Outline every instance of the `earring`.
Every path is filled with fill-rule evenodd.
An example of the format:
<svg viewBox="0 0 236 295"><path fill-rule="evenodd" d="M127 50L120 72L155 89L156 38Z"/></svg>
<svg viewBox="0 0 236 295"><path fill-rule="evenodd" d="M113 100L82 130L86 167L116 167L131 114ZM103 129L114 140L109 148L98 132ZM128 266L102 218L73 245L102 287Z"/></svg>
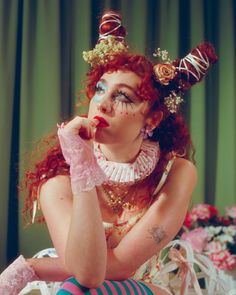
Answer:
<svg viewBox="0 0 236 295"><path fill-rule="evenodd" d="M143 139L146 139L152 137L153 133L153 131L148 129L151 127L147 126L145 127L144 127L140 130L140 134Z"/></svg>

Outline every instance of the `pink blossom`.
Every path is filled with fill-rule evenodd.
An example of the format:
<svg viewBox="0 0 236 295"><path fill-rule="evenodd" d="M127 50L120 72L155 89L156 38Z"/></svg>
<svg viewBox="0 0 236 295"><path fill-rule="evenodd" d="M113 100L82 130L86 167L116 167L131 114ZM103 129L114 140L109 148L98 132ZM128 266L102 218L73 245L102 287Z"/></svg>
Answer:
<svg viewBox="0 0 236 295"><path fill-rule="evenodd" d="M210 252L209 257L218 268L224 270L233 270L236 265L236 260L235 256L231 255L229 251L227 250L222 250L222 251L215 253L211 253Z"/></svg>
<svg viewBox="0 0 236 295"><path fill-rule="evenodd" d="M184 221L184 227L185 225L188 229L191 228L193 220L190 213L187 213Z"/></svg>
<svg viewBox="0 0 236 295"><path fill-rule="evenodd" d="M194 206L190 213L193 221L196 221L198 219L206 221L208 220L212 217L217 215L218 213L217 209L215 207L208 204L199 204L195 206Z"/></svg>
<svg viewBox="0 0 236 295"><path fill-rule="evenodd" d="M209 243L208 243L206 247L206 251L209 251L211 253L218 253L224 250L223 249L221 242L220 244L220 241L213 241Z"/></svg>
<svg viewBox="0 0 236 295"><path fill-rule="evenodd" d="M206 246L208 241L208 235L204 228L200 227L188 232L184 232L181 236L180 238L190 243L192 247L196 252L201 253L203 253L202 252Z"/></svg>
<svg viewBox="0 0 236 295"><path fill-rule="evenodd" d="M218 216L217 221L219 224L222 224L226 226L231 225L232 221L228 218L230 217Z"/></svg>
<svg viewBox="0 0 236 295"><path fill-rule="evenodd" d="M226 212L226 215L232 218L236 218L236 205L233 205L235 206L225 208Z"/></svg>

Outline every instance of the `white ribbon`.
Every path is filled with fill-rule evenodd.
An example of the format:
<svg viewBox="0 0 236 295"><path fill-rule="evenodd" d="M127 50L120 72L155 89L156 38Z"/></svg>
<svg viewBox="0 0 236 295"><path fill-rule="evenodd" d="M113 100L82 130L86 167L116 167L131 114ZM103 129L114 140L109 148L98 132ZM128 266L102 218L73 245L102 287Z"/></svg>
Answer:
<svg viewBox="0 0 236 295"><path fill-rule="evenodd" d="M204 75L209 67L209 62L208 58L205 54L205 59L204 57L201 53L199 49L196 49L198 53L199 56L194 55L190 53L184 58L180 60L179 66L177 67L179 71L182 70L186 72L189 80L189 73L198 81L200 80L201 76L201 74ZM190 69L189 68L187 65L187 62L189 62L195 69L197 73L197 74Z"/></svg>
<svg viewBox="0 0 236 295"><path fill-rule="evenodd" d="M111 34L112 36L112 33L121 27L121 20L114 14L115 15L110 15L110 19L108 20L103 21L100 25L99 27L99 31L100 31L102 26L107 23L116 23L117 25L117 26L109 31L103 34L100 33L99 36L99 41L102 40L107 39ZM116 38L121 40L121 41L125 38L121 36L116 36Z"/></svg>
<svg viewBox="0 0 236 295"><path fill-rule="evenodd" d="M179 269L179 272L172 278L170 278L169 285L174 288L180 288L180 295L189 295L191 294L202 295L203 291L198 283L198 279L203 278L205 281L206 286L207 294L212 295L228 295L230 291L229 288L219 275L219 272L213 264L213 263L209 258L204 255L198 254L194 254L193 250L191 246L187 241L179 240L174 240L169 243L162 251L167 249L169 251L163 256L159 255L160 269L160 275L165 275L175 270ZM200 268L200 271L196 273L193 267L195 265ZM166 263L164 262L168 257L172 260ZM180 246L180 251L175 248L176 246Z"/></svg>

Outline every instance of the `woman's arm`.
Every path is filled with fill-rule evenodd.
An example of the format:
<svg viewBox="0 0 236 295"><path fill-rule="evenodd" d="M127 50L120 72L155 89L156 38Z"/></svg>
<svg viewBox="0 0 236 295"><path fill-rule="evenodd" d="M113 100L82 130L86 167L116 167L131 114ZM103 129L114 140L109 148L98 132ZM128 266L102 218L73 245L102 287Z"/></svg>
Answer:
<svg viewBox="0 0 236 295"><path fill-rule="evenodd" d="M60 257L53 262L47 260L48 269L53 269L53 265L49 265L49 263L57 265L60 260L65 267L65 272L72 275L79 280L81 284L87 287L95 287L104 281L106 269L107 250L104 230L95 186L100 184L105 180L105 175L97 163L93 152L92 143L89 139L93 138L95 129L99 122L97 119L90 120L86 118L76 117L66 125L62 124L59 128L58 135L63 155L67 163L70 167L70 178L61 176L54 177L43 184L39 193L40 202L53 243ZM42 273L41 278L46 272L50 277L50 272L39 267L41 266L33 260L28 261L34 264L35 269ZM63 277L63 272L55 270L58 277Z"/></svg>
<svg viewBox="0 0 236 295"><path fill-rule="evenodd" d="M66 265L68 268L83 286L95 287L103 282L105 278L107 259L107 251L106 240L96 191L94 187L91 191L83 192L73 197L73 202L71 218L66 247L65 252L65 257Z"/></svg>
<svg viewBox="0 0 236 295"><path fill-rule="evenodd" d="M62 124L58 130L58 135L63 155L67 163L70 167L70 179L73 198L70 223L65 248L65 252L64 256L66 268L85 286L93 287L102 283L105 277L107 253L105 234L103 229L102 220L97 194L95 187L103 182L106 177L98 164L94 155L92 139L97 125L99 124L99 120L83 118L77 116L66 125Z"/></svg>
<svg viewBox="0 0 236 295"><path fill-rule="evenodd" d="M72 197L72 192L70 186L70 181L69 177L63 176L57 176L44 184L41 189L40 194L40 202L52 240L61 261L64 266L65 276L71 274L77 278L83 286L95 287L101 283L105 278L106 262L107 255L105 235L102 224L102 220L98 203L97 196L95 189L87 192L83 192L76 196ZM63 272L58 273L58 277L63 277ZM47 263L56 263L56 261L52 262L48 261ZM40 264L37 269L40 271Z"/></svg>
<svg viewBox="0 0 236 295"><path fill-rule="evenodd" d="M108 251L108 259L106 277L108 279L122 280L129 277L146 261L162 249L175 237L182 225L187 211L193 190L196 184L197 175L195 166L190 162L184 159L176 159L165 184L159 194L158 198L141 219L121 241L115 249Z"/></svg>

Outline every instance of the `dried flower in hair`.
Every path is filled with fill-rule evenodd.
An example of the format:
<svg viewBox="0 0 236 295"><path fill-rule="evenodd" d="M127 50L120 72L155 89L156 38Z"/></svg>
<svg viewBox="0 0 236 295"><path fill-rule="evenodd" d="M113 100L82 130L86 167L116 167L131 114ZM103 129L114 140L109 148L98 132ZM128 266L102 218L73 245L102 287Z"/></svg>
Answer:
<svg viewBox="0 0 236 295"><path fill-rule="evenodd" d="M168 51L166 50L162 50L159 48L157 48L153 54L154 57L159 57L164 61L167 63L171 63L171 60L168 56Z"/></svg>
<svg viewBox="0 0 236 295"><path fill-rule="evenodd" d="M165 85L169 85L169 82L175 78L176 74L177 74L176 69L173 65L169 64L156 64L153 68L155 78L160 84Z"/></svg>
<svg viewBox="0 0 236 295"><path fill-rule="evenodd" d="M174 91L171 91L170 95L164 98L164 103L168 109L170 113L177 113L179 109L180 105L183 101L184 100L180 97L182 96L176 95L178 94Z"/></svg>
<svg viewBox="0 0 236 295"><path fill-rule="evenodd" d="M128 46L123 42L117 41L114 36L110 36L105 39L101 41L97 44L93 50L83 52L83 57L86 62L90 63L92 67L95 67L106 63L112 59L113 58L115 54L123 53L128 51Z"/></svg>

